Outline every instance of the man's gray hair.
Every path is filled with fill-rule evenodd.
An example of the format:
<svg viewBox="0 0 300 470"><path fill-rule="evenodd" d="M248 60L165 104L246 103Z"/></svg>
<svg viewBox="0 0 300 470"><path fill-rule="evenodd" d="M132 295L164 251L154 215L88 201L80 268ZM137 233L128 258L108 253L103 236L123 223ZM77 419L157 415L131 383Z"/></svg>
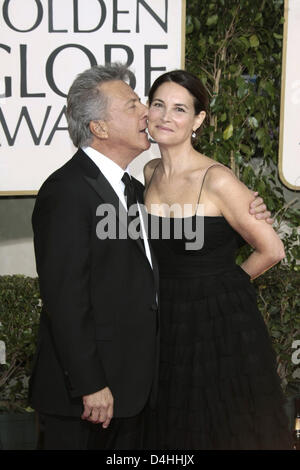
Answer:
<svg viewBox="0 0 300 470"><path fill-rule="evenodd" d="M112 81L121 80L128 83L132 72L124 65L119 63L115 63L107 66L96 65L78 75L71 86L67 98L67 117L69 133L73 143L77 147L82 147L91 145L93 137L89 127L89 123L94 120L106 119L106 111L108 99L106 95L99 89L99 85L108 81Z"/></svg>

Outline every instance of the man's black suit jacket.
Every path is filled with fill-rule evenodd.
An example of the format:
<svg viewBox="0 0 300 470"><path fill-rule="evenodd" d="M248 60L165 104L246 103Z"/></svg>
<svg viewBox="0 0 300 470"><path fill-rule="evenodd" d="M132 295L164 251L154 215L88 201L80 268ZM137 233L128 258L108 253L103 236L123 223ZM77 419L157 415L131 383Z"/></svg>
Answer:
<svg viewBox="0 0 300 470"><path fill-rule="evenodd" d="M108 386L114 397L114 417L131 417L142 410L148 399L154 399L157 380L158 338L158 312L157 308L158 276L157 266L154 257L152 269L145 254L141 240L123 239L113 239L99 240L95 229L101 218L95 214L100 204L114 204L119 221L119 199L106 179L90 158L80 148L72 159L48 178L42 186L38 194L32 218L37 269L43 306L40 323L37 351L30 383L30 401L33 407L40 412L68 416L80 416L83 409L82 396L96 392ZM134 179L137 191L142 199L143 185Z"/></svg>

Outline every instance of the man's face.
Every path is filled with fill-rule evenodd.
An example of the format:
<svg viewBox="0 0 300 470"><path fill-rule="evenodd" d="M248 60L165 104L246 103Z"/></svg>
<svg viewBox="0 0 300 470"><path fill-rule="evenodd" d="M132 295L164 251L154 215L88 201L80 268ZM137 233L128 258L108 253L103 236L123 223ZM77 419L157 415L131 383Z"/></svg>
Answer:
<svg viewBox="0 0 300 470"><path fill-rule="evenodd" d="M150 147L150 143L146 132L147 124L148 108L140 102L139 98L129 85L122 81L110 81L101 85L101 91L105 93L108 98L107 115L105 120L108 132L108 142L114 151L119 150L121 155L127 155L133 158Z"/></svg>

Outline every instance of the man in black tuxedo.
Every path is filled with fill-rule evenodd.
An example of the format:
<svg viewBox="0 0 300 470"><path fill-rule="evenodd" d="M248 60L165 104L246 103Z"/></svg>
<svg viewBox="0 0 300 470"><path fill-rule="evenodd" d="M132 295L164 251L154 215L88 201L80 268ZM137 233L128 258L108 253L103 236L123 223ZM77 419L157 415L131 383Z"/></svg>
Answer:
<svg viewBox="0 0 300 470"><path fill-rule="evenodd" d="M43 306L40 323L37 352L30 384L30 401L41 416L44 430L45 449L79 449L94 448L139 449L141 445L144 409L149 402L154 401L157 372L158 306L158 275L157 266L146 237L137 239L112 237L104 239L99 238L99 228L105 212L100 209L106 204L116 212L116 223L123 231L128 221L125 193L128 184L142 202L143 186L135 178L123 179L130 161L150 146L146 132L147 109L127 83L129 72L124 66L114 65L110 67L93 67L77 77L69 91L67 113L70 135L78 151L66 164L51 175L43 184L38 194L32 218L37 269Z"/></svg>
<svg viewBox="0 0 300 470"><path fill-rule="evenodd" d="M38 194L32 218L37 269L43 306L40 322L37 350L30 382L30 403L39 412L44 436L44 449L142 449L143 418L155 401L157 380L159 318L158 303L158 272L155 260L147 239L140 205L137 213L143 237L124 236L131 221L127 211L127 202L142 202L143 185L128 175L128 165L138 155L150 146L146 133L147 109L127 83L130 71L118 64L107 67L95 66L79 75L69 90L67 112L70 137L78 150L71 160L51 175L42 186ZM104 237L105 208L114 216L110 218L111 226L118 228ZM262 205L256 211L265 210ZM259 198L254 205L259 205Z"/></svg>

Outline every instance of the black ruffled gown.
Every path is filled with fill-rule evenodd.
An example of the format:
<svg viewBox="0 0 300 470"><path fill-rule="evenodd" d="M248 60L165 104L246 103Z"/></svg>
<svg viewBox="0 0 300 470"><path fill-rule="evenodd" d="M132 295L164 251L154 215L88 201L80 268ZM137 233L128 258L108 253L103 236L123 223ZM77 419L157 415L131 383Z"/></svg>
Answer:
<svg viewBox="0 0 300 470"><path fill-rule="evenodd" d="M149 215L149 225L159 224L159 235L150 237L160 270L161 330L160 370L158 404L156 410L147 423L147 447L157 449L291 449L291 435L286 414L283 407L284 400L276 367L276 359L264 321L257 307L256 294L249 277L234 261L239 237L223 217L196 216L184 219L172 219ZM186 221L195 229L197 224L204 223L204 244L201 249L191 250L186 248L187 240L184 235L179 239L175 239L174 228ZM163 239L163 226L170 221L171 233L169 239Z"/></svg>

